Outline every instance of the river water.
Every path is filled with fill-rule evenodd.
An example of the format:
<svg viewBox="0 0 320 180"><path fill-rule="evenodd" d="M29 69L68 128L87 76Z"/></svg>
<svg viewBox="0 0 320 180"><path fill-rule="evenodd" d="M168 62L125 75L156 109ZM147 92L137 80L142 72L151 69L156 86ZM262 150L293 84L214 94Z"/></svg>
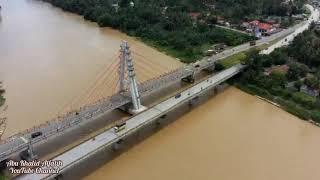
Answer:
<svg viewBox="0 0 320 180"><path fill-rule="evenodd" d="M142 43L119 32L108 28L99 28L96 24L85 21L82 17L61 11L61 10L41 1L27 0L0 0L2 19L0 23L0 81L2 81L7 92L5 96L7 100L6 104L8 107L5 115L8 119L7 124L7 128L4 135L6 137L18 132L47 121L54 117L68 106L73 100L83 96L96 78L117 56L121 40L127 40L132 49L137 55L133 55L136 63L137 77L139 81L143 81L158 76L163 73L183 65L174 59L147 46ZM111 88L104 87L103 96L111 95ZM145 63L146 60L152 63Z"/></svg>
<svg viewBox="0 0 320 180"><path fill-rule="evenodd" d="M145 180L179 179L192 180L196 179L251 180L281 180L285 179L296 180L306 179L311 180L316 180L320 179L318 168L320 145L319 141L320 133L319 129L267 103L234 88L230 88L181 117L171 124L110 162L104 165L85 178L95 180L103 179L120 180L136 179ZM98 28L96 24L84 21L81 17L64 12L45 3L31 0L0 0L2 8L2 20L0 24L0 78L6 89L8 125L5 136L9 136L20 131L44 122L55 116L63 107L75 98L81 96L96 77L116 54L122 39L128 40L134 51L145 56L134 59L141 64L137 68L137 76L142 81L156 76L164 72L182 66L179 62L119 32L106 28ZM151 65L143 66L144 59L148 59L154 66L153 71L146 73L143 69ZM110 93L107 88L106 94Z"/></svg>
<svg viewBox="0 0 320 180"><path fill-rule="evenodd" d="M320 146L319 140L320 134L319 128L301 120L268 103L234 88L230 88L217 96L210 99L205 103L197 107L171 124L140 143L110 162L104 165L85 178L87 180L101 180L105 179L116 180L127 180L131 179L148 180L161 180L165 179L172 180L180 179L187 180L211 180L215 179L230 180L313 180L320 180L320 174L318 170Z"/></svg>

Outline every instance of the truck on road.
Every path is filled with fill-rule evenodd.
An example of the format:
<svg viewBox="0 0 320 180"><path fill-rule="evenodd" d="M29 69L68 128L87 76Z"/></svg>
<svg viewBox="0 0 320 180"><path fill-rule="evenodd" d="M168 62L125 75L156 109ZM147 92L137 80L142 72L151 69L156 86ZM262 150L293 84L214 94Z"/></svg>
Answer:
<svg viewBox="0 0 320 180"><path fill-rule="evenodd" d="M256 41L251 41L249 42L250 46L255 46L256 45Z"/></svg>

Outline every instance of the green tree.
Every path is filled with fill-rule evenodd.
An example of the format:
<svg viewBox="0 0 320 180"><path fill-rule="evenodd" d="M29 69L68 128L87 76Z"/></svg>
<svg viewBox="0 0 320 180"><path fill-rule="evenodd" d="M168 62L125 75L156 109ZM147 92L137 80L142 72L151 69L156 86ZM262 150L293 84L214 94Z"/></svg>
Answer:
<svg viewBox="0 0 320 180"><path fill-rule="evenodd" d="M300 89L303 84L303 82L299 80L295 82L294 81L294 86L298 91Z"/></svg>
<svg viewBox="0 0 320 180"><path fill-rule="evenodd" d="M306 78L305 79L304 83L309 87L313 89L318 89L320 86L319 86L320 84L319 79L314 76L309 76Z"/></svg>
<svg viewBox="0 0 320 180"><path fill-rule="evenodd" d="M271 78L273 82L273 86L281 86L283 87L285 85L286 81L286 76L283 72L277 71L273 71L270 75Z"/></svg>
<svg viewBox="0 0 320 180"><path fill-rule="evenodd" d="M288 71L287 76L287 78L290 80L297 80L302 77L305 77L307 73L309 70L307 66L303 64L297 63L291 63L290 62Z"/></svg>

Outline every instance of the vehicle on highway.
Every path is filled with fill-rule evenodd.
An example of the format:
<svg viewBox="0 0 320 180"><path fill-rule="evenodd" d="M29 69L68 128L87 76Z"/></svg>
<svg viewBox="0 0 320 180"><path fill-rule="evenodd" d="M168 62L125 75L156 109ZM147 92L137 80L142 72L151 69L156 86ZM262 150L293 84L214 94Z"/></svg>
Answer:
<svg viewBox="0 0 320 180"><path fill-rule="evenodd" d="M177 94L175 96L176 99L181 97L181 93Z"/></svg>
<svg viewBox="0 0 320 180"><path fill-rule="evenodd" d="M218 54L219 52L215 50L211 49L209 49L208 51L207 49L206 56L210 56Z"/></svg>
<svg viewBox="0 0 320 180"><path fill-rule="evenodd" d="M250 46L252 46L256 45L256 41L250 41L249 44L250 42Z"/></svg>
<svg viewBox="0 0 320 180"><path fill-rule="evenodd" d="M227 47L227 45L223 43L218 43L220 44L216 44L212 46L215 50L220 51L222 51L226 49Z"/></svg>
<svg viewBox="0 0 320 180"><path fill-rule="evenodd" d="M31 138L35 138L42 135L43 133L40 131L36 132L31 134Z"/></svg>
<svg viewBox="0 0 320 180"><path fill-rule="evenodd" d="M127 122L123 122L123 123L118 124L113 128L116 133L121 131L125 129L126 123Z"/></svg>

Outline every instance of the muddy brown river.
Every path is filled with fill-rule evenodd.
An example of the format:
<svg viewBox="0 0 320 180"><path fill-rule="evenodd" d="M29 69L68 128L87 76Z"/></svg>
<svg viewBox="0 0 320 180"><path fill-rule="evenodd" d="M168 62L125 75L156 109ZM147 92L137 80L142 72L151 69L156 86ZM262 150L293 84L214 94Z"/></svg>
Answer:
<svg viewBox="0 0 320 180"><path fill-rule="evenodd" d="M56 116L59 113L63 113L68 106L73 102L84 96L103 70L117 57L121 40L127 40L135 54L133 54L136 64L137 78L140 82L158 76L163 73L174 69L182 65L180 62L153 49L134 39L114 30L106 28L99 28L96 24L85 21L82 17L61 11L61 10L41 1L29 0L0 0L2 20L0 23L0 81L2 81L7 92L5 95L7 108L5 115L8 119L4 138L20 131L45 122ZM102 86L97 91L96 95L90 101L97 100L101 95L106 96L111 94L112 88ZM116 71L113 71L111 77L115 75Z"/></svg>
<svg viewBox="0 0 320 180"><path fill-rule="evenodd" d="M320 174L318 169L320 146L319 140L320 134L319 128L311 125L263 101L234 88L230 88L181 117L174 122L90 174L84 179L91 180L107 179L114 180L161 180L165 179L172 180L182 179L187 180L201 179L206 180L218 179L227 180L287 180L320 180ZM140 81L144 81L181 66L179 62L147 46L140 42L117 31L106 28L98 28L95 23L84 21L81 17L64 12L45 3L32 0L0 0L2 20L0 24L0 79L4 84L8 107L4 115L8 117L8 125L5 133L5 137L44 122L55 116L71 102L84 94L98 75L110 62L116 56L121 40L126 39L137 54L142 55L134 57L137 63L137 76ZM110 95L111 89L102 87L104 95ZM147 67L154 71L146 71Z"/></svg>
<svg viewBox="0 0 320 180"><path fill-rule="evenodd" d="M320 146L319 140L320 136L320 129L291 115L276 107L253 96L247 94L235 88L230 88L186 114L171 124L140 143L86 177L85 180L102 180L106 179L115 180L164 180L211 180L215 179L224 180L320 180L320 174L318 170Z"/></svg>

